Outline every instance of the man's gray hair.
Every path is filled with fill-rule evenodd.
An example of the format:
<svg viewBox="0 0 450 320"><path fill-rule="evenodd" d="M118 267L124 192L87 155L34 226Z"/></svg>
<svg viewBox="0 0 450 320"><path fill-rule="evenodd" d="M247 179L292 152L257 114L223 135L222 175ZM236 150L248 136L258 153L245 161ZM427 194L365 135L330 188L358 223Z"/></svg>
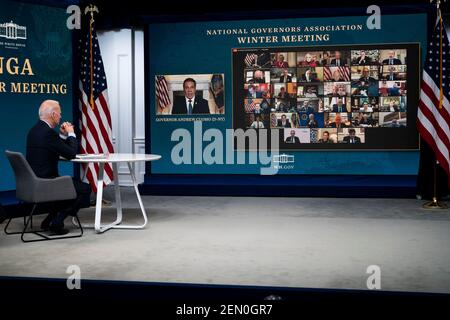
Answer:
<svg viewBox="0 0 450 320"><path fill-rule="evenodd" d="M39 109L39 118L42 119L48 118L52 113L54 111L59 107L59 102L55 100L46 100L42 102Z"/></svg>

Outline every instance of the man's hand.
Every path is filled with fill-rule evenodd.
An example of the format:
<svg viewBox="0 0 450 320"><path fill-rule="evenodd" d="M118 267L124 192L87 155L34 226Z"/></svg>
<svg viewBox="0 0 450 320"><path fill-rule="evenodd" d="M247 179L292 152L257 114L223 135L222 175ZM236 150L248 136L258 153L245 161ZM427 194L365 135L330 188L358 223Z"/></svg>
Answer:
<svg viewBox="0 0 450 320"><path fill-rule="evenodd" d="M60 133L65 136L67 136L69 133L73 133L74 131L74 129L73 125L69 122L65 122L61 125L60 129Z"/></svg>
<svg viewBox="0 0 450 320"><path fill-rule="evenodd" d="M67 136L68 132L67 134L66 125L66 124L65 121L62 125L61 123L60 130L60 134L66 136Z"/></svg>

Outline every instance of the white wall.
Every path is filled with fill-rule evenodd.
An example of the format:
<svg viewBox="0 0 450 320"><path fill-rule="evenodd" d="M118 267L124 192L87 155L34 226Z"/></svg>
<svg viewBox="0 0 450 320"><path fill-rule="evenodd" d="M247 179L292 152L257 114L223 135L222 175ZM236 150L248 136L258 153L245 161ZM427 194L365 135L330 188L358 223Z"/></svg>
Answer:
<svg viewBox="0 0 450 320"><path fill-rule="evenodd" d="M115 153L145 153L145 125L144 110L145 106L144 85L144 35L142 30L121 29L121 30L98 32L98 37L108 83L108 92L111 111L113 142ZM126 164L122 164L119 168L119 177L120 185L131 185L131 178ZM140 183L144 181L145 167L144 163L137 163L135 168L137 180Z"/></svg>

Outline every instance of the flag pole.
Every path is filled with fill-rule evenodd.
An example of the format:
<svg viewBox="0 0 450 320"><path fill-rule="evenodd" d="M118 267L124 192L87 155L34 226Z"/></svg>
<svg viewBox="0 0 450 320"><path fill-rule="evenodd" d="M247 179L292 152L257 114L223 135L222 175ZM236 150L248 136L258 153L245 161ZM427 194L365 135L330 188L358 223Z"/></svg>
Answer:
<svg viewBox="0 0 450 320"><path fill-rule="evenodd" d="M93 58L92 37L92 26L94 19L94 12L98 13L98 9L95 5L91 4L85 8L85 14L91 13L90 14L89 29L90 27L89 33L90 47L89 45L90 51L90 86L89 103L92 110L94 110L95 106L94 99L94 90L93 85L94 81L93 76L94 72L93 62Z"/></svg>
<svg viewBox="0 0 450 320"><path fill-rule="evenodd" d="M432 201L426 202L423 206L424 209L446 209L449 207L445 203L438 201L437 196L437 177L436 168L438 163L436 159L433 164L433 196ZM443 21L440 9L440 4L441 0L436 1L437 14L439 19L440 29L440 91L439 108L442 108L443 98L443 87L442 83L443 77L442 78L443 70L443 48L442 41L443 35L442 37L443 27Z"/></svg>
<svg viewBox="0 0 450 320"><path fill-rule="evenodd" d="M437 196L437 175L436 173L437 161L434 161L433 170L433 196L432 200L427 202L423 204L423 208L426 209L447 209L448 207L444 202L438 201Z"/></svg>

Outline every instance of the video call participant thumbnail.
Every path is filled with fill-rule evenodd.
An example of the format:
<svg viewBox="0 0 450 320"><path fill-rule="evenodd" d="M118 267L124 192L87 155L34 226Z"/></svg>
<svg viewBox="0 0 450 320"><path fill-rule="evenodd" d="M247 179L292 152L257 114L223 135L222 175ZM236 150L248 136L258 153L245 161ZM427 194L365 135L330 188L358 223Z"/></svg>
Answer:
<svg viewBox="0 0 450 320"><path fill-rule="evenodd" d="M402 64L401 60L397 58L396 57L395 52L394 50L390 50L387 58L382 61L382 64L389 65L398 65Z"/></svg>
<svg viewBox="0 0 450 320"><path fill-rule="evenodd" d="M330 135L329 131L323 131L322 136L319 140L318 143L327 144L331 143L335 143L333 139L329 137L331 136Z"/></svg>
<svg viewBox="0 0 450 320"><path fill-rule="evenodd" d="M194 114L209 114L210 112L208 104L208 101L199 96L196 95L196 81L192 78L186 78L183 83L184 96L175 98L172 110L172 114L185 114L189 115Z"/></svg>
<svg viewBox="0 0 450 320"><path fill-rule="evenodd" d="M372 61L374 60L366 54L368 53L364 50L360 50L358 56L353 59L352 64L355 65L371 65L375 63L376 63L376 61Z"/></svg>
<svg viewBox="0 0 450 320"><path fill-rule="evenodd" d="M339 112L337 113L346 112L347 110L347 108L345 104L344 103L342 98L338 98L337 101L337 103L333 105L332 110L332 112Z"/></svg>
<svg viewBox="0 0 450 320"><path fill-rule="evenodd" d="M333 66L340 67L338 66L343 66L347 65L347 60L345 59L343 59L341 51L335 51L334 54L334 58L331 59L330 65Z"/></svg>
<svg viewBox="0 0 450 320"><path fill-rule="evenodd" d="M345 136L343 139L343 143L354 144L359 144L361 143L361 139L360 138L356 136L356 132L355 129L351 128L349 129L348 130L348 136Z"/></svg>
<svg viewBox="0 0 450 320"><path fill-rule="evenodd" d="M283 54L278 54L276 61L274 61L272 65L273 67L282 68L288 68L289 66L287 61L285 61L285 58Z"/></svg>
<svg viewBox="0 0 450 320"><path fill-rule="evenodd" d="M295 135L295 130L291 130L290 132L290 136L285 139L285 143L295 144L299 144L300 143L300 139L296 136Z"/></svg>
<svg viewBox="0 0 450 320"><path fill-rule="evenodd" d="M288 69L283 69L283 73L280 77L280 83L291 83L292 81L292 77L289 73Z"/></svg>
<svg viewBox="0 0 450 320"><path fill-rule="evenodd" d="M280 119L277 120L277 127L279 127L290 128L291 126L289 119L286 118L288 117L284 114L283 114Z"/></svg>

